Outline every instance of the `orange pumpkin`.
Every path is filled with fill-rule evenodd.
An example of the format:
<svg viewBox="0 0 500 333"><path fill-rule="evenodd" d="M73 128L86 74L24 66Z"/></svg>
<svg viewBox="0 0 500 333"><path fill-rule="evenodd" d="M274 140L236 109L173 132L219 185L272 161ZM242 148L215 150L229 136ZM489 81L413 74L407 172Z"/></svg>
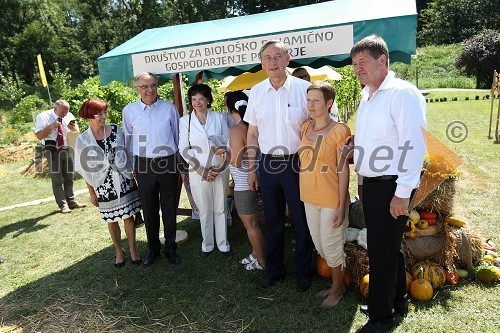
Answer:
<svg viewBox="0 0 500 333"><path fill-rule="evenodd" d="M422 261L418 262L413 265L411 270L413 279L416 280L422 278L428 281L434 289L443 286L445 282L445 272L443 268L439 265L435 263L425 260L427 261Z"/></svg>
<svg viewBox="0 0 500 333"><path fill-rule="evenodd" d="M362 279L360 283L360 291L363 297L366 298L368 297L369 287L369 274L366 274Z"/></svg>
<svg viewBox="0 0 500 333"><path fill-rule="evenodd" d="M419 278L412 282L411 285L410 290L410 294L412 298L418 301L426 301L430 300L433 296L433 288L431 284L426 280L422 278Z"/></svg>
<svg viewBox="0 0 500 333"><path fill-rule="evenodd" d="M327 263L325 259L318 255L316 263L316 268L319 275L326 278L331 278L331 275L330 268Z"/></svg>
<svg viewBox="0 0 500 333"><path fill-rule="evenodd" d="M410 273L409 272L405 272L406 274L406 288L407 292L409 292L411 284L412 284L413 280L413 279Z"/></svg>
<svg viewBox="0 0 500 333"><path fill-rule="evenodd" d="M352 273L346 270L344 270L344 277L343 279L344 285L347 289L348 288L354 285L354 281Z"/></svg>

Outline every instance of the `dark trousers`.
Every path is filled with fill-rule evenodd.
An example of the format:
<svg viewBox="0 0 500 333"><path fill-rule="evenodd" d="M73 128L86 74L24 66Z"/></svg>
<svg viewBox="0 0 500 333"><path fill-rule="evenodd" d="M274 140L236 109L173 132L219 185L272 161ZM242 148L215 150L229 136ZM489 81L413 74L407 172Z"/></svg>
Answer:
<svg viewBox="0 0 500 333"><path fill-rule="evenodd" d="M285 208L287 204L293 220L296 240L295 257L296 274L298 278L312 276L311 266L313 245L307 224L303 204L300 200L299 187L299 165L298 155L294 155L290 160L275 160L263 155L259 165L259 184L263 202L266 228L265 239L266 248L265 253L267 276L276 277L282 276L286 273L284 263L284 240Z"/></svg>
<svg viewBox="0 0 500 333"><path fill-rule="evenodd" d="M68 149L63 149L59 150L55 149L49 150L45 150L44 154L47 160L52 183L52 189L57 204L59 208L75 203L75 199L73 190L74 168L72 157Z"/></svg>
<svg viewBox="0 0 500 333"><path fill-rule="evenodd" d="M160 216L159 212L161 208L165 242L165 253L175 253L177 247L175 242L176 234L176 200L178 185L178 174L176 168L174 155L154 159L134 157L134 166L135 176L137 181L145 223L149 252L159 252L161 247L159 238L160 222Z"/></svg>
<svg viewBox="0 0 500 333"><path fill-rule="evenodd" d="M406 296L405 259L401 244L405 225L408 217L403 215L394 220L390 213L390 203L394 195L397 185L395 180L382 180L370 183L364 182L363 187L363 207L367 230L367 238L370 272L368 303L370 319L376 321L384 321L393 319L392 310L395 302L402 302Z"/></svg>

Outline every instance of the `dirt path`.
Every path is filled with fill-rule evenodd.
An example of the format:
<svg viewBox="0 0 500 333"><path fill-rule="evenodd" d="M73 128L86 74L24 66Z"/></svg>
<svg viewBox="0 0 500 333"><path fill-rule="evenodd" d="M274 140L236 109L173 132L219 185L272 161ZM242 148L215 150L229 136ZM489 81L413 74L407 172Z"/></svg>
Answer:
<svg viewBox="0 0 500 333"><path fill-rule="evenodd" d="M47 198L34 200L32 201L12 205L4 207L0 207L0 211L3 211L12 209L20 207L24 207L28 206L37 205L41 203L55 200L54 196L52 196ZM83 189L74 192L75 196L83 193L87 193L89 189Z"/></svg>

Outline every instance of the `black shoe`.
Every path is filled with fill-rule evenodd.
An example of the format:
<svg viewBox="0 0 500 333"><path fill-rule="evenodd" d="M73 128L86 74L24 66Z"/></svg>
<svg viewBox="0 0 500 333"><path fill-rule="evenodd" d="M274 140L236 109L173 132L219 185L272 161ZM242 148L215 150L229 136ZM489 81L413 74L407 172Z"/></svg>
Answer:
<svg viewBox="0 0 500 333"><path fill-rule="evenodd" d="M283 281L285 278L284 274L280 276L274 276L276 277L266 276L265 278L261 283L259 286L259 289L263 290L271 287L279 281Z"/></svg>
<svg viewBox="0 0 500 333"><path fill-rule="evenodd" d="M200 250L200 255L203 259L204 258L208 257L211 253L211 251L206 252L202 250Z"/></svg>
<svg viewBox="0 0 500 333"><path fill-rule="evenodd" d="M123 261L119 263L115 263L115 267L117 268L121 268L125 266L125 261Z"/></svg>
<svg viewBox="0 0 500 333"><path fill-rule="evenodd" d="M297 278L296 285L296 290L299 292L303 292L307 291L310 287L311 285L311 278L305 277L300 277L302 278Z"/></svg>
<svg viewBox="0 0 500 333"><path fill-rule="evenodd" d="M166 258L170 264L176 264L180 263L181 259L179 255L175 252L171 253L167 253L166 251L165 256Z"/></svg>
<svg viewBox="0 0 500 333"><path fill-rule="evenodd" d="M140 259L136 259L138 260L132 260L129 262L133 265L137 265L137 266L141 264L142 262L142 260Z"/></svg>
<svg viewBox="0 0 500 333"><path fill-rule="evenodd" d="M143 220L141 212L140 211L133 216L134 220L135 228L138 228L144 226L144 220Z"/></svg>
<svg viewBox="0 0 500 333"><path fill-rule="evenodd" d="M369 320L358 332L359 333L376 333L385 332L392 327L393 323L393 321L386 322L374 321Z"/></svg>
<svg viewBox="0 0 500 333"><path fill-rule="evenodd" d="M160 256L160 252L158 251L156 252L150 252L147 258L143 261L143 265L145 266L149 266L153 264L155 262L156 258Z"/></svg>
<svg viewBox="0 0 500 333"><path fill-rule="evenodd" d="M221 253L222 254L227 257L231 257L233 254L231 250L227 251L220 251Z"/></svg>

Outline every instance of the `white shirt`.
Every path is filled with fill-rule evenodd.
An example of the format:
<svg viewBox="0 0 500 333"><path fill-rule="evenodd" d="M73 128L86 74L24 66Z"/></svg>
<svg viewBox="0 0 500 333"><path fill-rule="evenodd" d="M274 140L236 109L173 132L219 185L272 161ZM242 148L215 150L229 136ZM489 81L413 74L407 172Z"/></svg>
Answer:
<svg viewBox="0 0 500 333"><path fill-rule="evenodd" d="M221 160L219 156L211 153L211 148L212 144L208 137L215 136L224 136L226 143L229 138L229 130L226 117L223 113L209 110L207 113L206 124L202 126L195 114L191 114L191 126L189 132L189 114L183 116L180 120L179 149L181 156L187 161L194 157L194 158L198 160L203 167L208 168L212 166L220 166ZM191 149L189 147L191 143Z"/></svg>
<svg viewBox="0 0 500 333"><path fill-rule="evenodd" d="M172 103L158 99L153 105L145 105L141 100L129 104L125 106L122 113L123 129L125 136L125 145L128 151L136 156L151 158L168 156L178 152L179 120L179 114L177 108Z"/></svg>
<svg viewBox="0 0 500 333"><path fill-rule="evenodd" d="M301 140L300 135L301 124L309 118L307 107L307 89L311 84L307 81L288 75L284 85L276 91L268 78L256 85L251 89L247 108L244 119L248 124L258 127L258 141L260 149L263 154L270 154L285 155L297 153Z"/></svg>
<svg viewBox="0 0 500 333"><path fill-rule="evenodd" d="M398 175L395 195L401 198L409 198L412 190L418 186L425 152L425 141L421 129L426 127L425 113L426 109L425 99L416 87L405 81L394 77L394 73L390 71L378 89L368 101L369 91L368 85L361 91L362 99L358 111L355 140L354 161L357 172L364 177L375 177L385 175Z"/></svg>
<svg viewBox="0 0 500 333"><path fill-rule="evenodd" d="M34 132L37 133L56 121L59 117L56 114L54 109L50 109L42 112L37 115L36 119ZM75 118L71 112L68 112L64 118L62 118L63 133L64 143L63 148L68 146L67 132L71 132L67 126L71 120L75 120ZM58 128L53 128L49 133L43 140L42 138L42 143L45 144L45 140L52 140L57 141Z"/></svg>

